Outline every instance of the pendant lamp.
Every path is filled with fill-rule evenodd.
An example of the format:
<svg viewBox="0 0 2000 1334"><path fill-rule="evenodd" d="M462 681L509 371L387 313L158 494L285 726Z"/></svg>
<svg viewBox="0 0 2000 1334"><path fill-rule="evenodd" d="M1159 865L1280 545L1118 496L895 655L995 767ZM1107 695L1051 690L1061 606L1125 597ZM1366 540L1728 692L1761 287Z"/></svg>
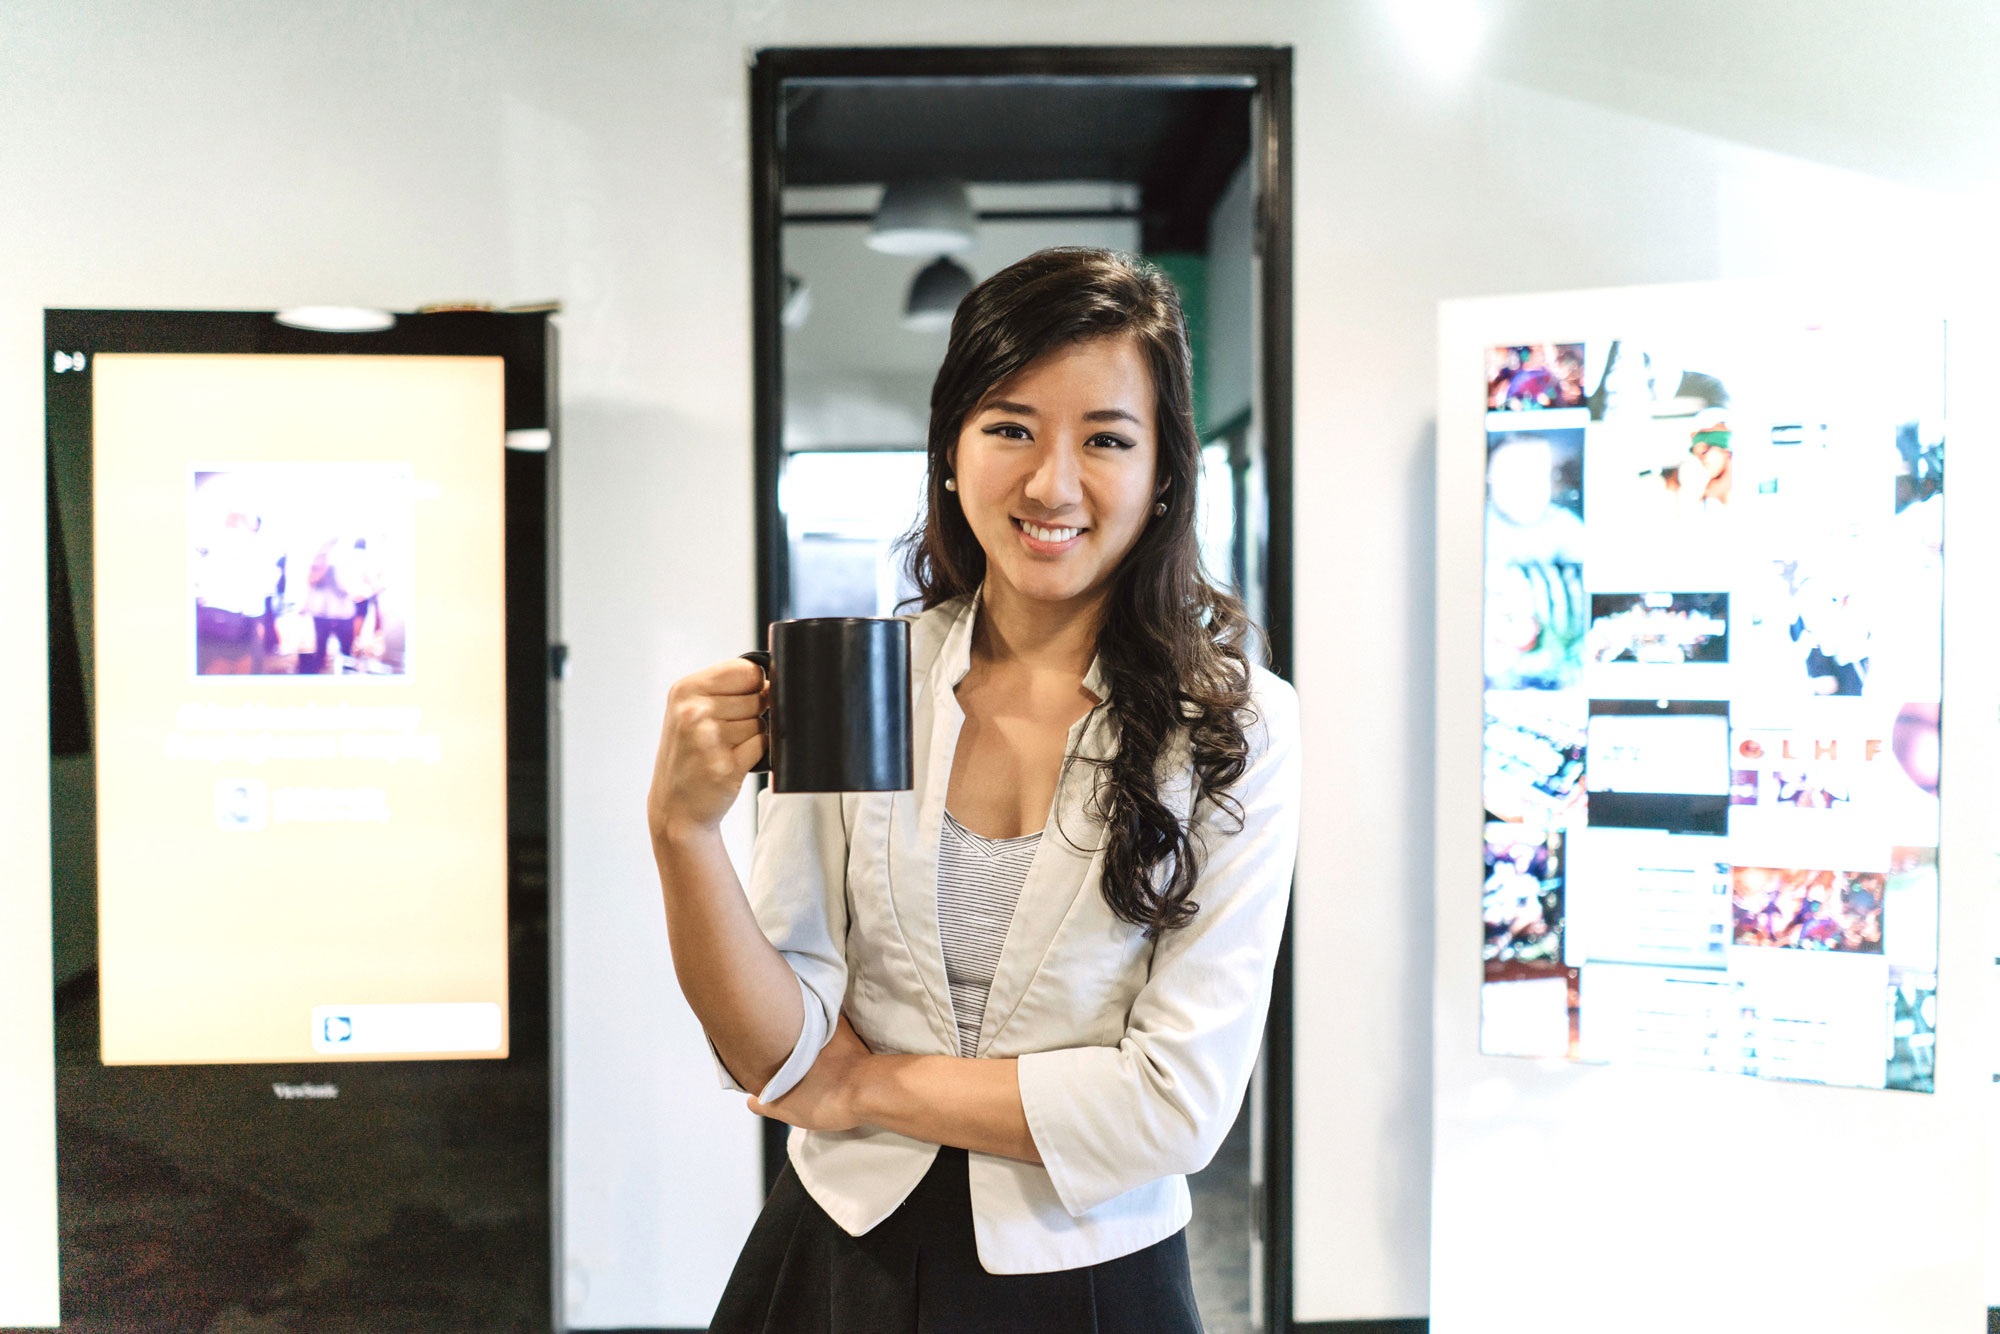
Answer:
<svg viewBox="0 0 2000 1334"><path fill-rule="evenodd" d="M974 285L973 274L947 256L940 256L916 274L911 285L902 322L905 328L919 332L941 332L949 330L958 306Z"/></svg>
<svg viewBox="0 0 2000 1334"><path fill-rule="evenodd" d="M812 291L802 278L789 270L784 275L784 297L780 312L780 323L783 328L795 331L802 328L809 317L812 306Z"/></svg>
<svg viewBox="0 0 2000 1334"><path fill-rule="evenodd" d="M976 244L976 224L965 184L948 179L922 179L892 182L886 186L867 239L868 247L883 253L909 255L958 253Z"/></svg>

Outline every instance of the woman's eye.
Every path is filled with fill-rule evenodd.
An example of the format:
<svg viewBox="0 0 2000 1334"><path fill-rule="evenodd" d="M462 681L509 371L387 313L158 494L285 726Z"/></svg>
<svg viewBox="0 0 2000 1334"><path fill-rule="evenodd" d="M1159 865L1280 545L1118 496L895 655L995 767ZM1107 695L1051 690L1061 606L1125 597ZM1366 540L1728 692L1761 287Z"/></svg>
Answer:
<svg viewBox="0 0 2000 1334"><path fill-rule="evenodd" d="M1094 446L1118 449L1129 449L1133 447L1133 442L1118 436L1107 434L1100 434L1092 437L1089 443Z"/></svg>
<svg viewBox="0 0 2000 1334"><path fill-rule="evenodd" d="M1023 427L1014 423L1002 423L986 428L986 434L995 435L1010 439L1025 440L1030 438L1028 431Z"/></svg>

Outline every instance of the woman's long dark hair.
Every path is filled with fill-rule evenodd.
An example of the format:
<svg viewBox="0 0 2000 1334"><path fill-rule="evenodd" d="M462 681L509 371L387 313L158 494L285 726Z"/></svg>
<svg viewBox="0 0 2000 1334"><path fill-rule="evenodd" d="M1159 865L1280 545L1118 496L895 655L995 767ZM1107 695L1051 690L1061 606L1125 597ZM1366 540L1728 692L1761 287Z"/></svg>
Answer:
<svg viewBox="0 0 2000 1334"><path fill-rule="evenodd" d="M931 398L925 518L906 540L923 608L976 592L985 575L986 557L954 495L943 488L964 421L992 390L1053 350L1096 338L1130 337L1146 357L1155 389L1158 479L1166 513L1151 518L1114 575L1096 647L1108 680L1117 737L1115 756L1103 764L1092 807L1107 829L1103 881L1105 901L1118 917L1155 933L1186 924L1200 907L1191 898L1203 853L1191 829L1161 800L1160 783L1173 741L1184 730L1193 756L1193 811L1205 799L1241 818L1226 790L1245 771L1250 703L1247 649L1251 626L1238 599L1208 582L1200 563L1195 504L1202 452L1192 413L1192 363L1184 315L1174 285L1157 268L1135 257L1101 249L1065 247L1040 251L984 280L959 305Z"/></svg>

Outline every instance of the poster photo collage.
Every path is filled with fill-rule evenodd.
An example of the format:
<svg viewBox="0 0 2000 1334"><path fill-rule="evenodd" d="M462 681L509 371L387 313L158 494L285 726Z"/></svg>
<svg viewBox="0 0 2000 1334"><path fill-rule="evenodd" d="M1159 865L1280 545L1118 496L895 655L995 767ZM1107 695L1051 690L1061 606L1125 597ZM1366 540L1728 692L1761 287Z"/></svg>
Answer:
<svg viewBox="0 0 2000 1334"><path fill-rule="evenodd" d="M1626 336L1486 349L1483 671L1484 677L1483 1052L1662 1065L1851 1086L1931 1091L1935 1057L1943 542L1944 326L1923 322L1669 337Z"/></svg>

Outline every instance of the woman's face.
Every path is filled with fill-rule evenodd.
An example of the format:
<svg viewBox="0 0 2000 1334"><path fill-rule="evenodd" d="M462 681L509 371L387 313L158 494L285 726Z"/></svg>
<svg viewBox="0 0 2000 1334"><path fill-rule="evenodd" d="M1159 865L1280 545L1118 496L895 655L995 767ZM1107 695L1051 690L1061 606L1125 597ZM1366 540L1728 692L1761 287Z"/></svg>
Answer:
<svg viewBox="0 0 2000 1334"><path fill-rule="evenodd" d="M1152 517L1158 484L1154 384L1144 355L1132 338L1108 336L1052 350L989 392L965 419L951 461L959 503L987 558L987 581L999 591L1043 602L1065 602L1101 591Z"/></svg>

